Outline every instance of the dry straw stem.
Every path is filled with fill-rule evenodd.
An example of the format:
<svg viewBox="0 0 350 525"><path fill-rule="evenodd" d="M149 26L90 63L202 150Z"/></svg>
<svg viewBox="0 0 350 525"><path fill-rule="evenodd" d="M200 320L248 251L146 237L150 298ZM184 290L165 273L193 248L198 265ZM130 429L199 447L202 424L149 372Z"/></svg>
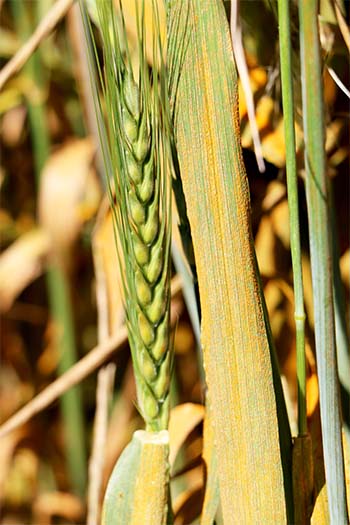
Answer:
<svg viewBox="0 0 350 525"><path fill-rule="evenodd" d="M243 44L242 31L239 8L240 0L231 0L231 32L233 49L238 72L242 85L246 102L248 116L256 158L260 173L265 171L265 165L263 157L262 148L255 112L254 101L253 95L250 83L248 67L246 62Z"/></svg>
<svg viewBox="0 0 350 525"><path fill-rule="evenodd" d="M123 309L120 288L115 286L116 282L120 283L120 268L114 264L113 282L108 287L107 280L108 268L105 267L106 259L112 259L104 250L114 246L113 227L108 227L111 221L108 213L109 205L106 199L102 203L97 217L93 239L93 254L96 283L96 294L98 317L98 342L106 341L111 333L120 330L122 323L122 317L110 327L109 316L119 314ZM87 525L94 525L100 522L100 513L101 491L103 483L103 473L105 469L107 435L109 424L108 411L113 391L115 372L115 367L114 363L110 363L99 370L97 379L96 404L93 441L89 465L89 477L87 511ZM118 302L108 305L108 296L109 288L117 289ZM114 308L118 312L111 312Z"/></svg>
<svg viewBox="0 0 350 525"><path fill-rule="evenodd" d="M228 25L222 2L209 0L170 3L170 27L175 28L175 42L168 41L169 69L176 66L176 43L182 43L187 30L185 54L176 92L171 94L175 104L175 130L181 171L193 238L198 274L202 312L202 339L205 371L212 405L215 442L217 447L220 493L225 523L287 523L286 506L279 440L277 414L269 348L255 264L250 218L249 192L240 143L236 69L234 65ZM181 25L186 27L181 35Z"/></svg>
<svg viewBox="0 0 350 525"><path fill-rule="evenodd" d="M115 373L115 364L110 363L99 371L96 393L96 410L94 424L94 433L91 456L89 463L88 509L87 518L87 525L95 525L99 522L100 510L100 500L104 465L108 423L108 415L109 403L112 396Z"/></svg>
<svg viewBox="0 0 350 525"><path fill-rule="evenodd" d="M0 71L0 91L9 79L13 75L18 72L21 68L31 56L43 39L47 37L66 13L73 3L73 0L57 0L57 1L37 27L30 38L27 41Z"/></svg>
<svg viewBox="0 0 350 525"><path fill-rule="evenodd" d="M344 41L350 53L350 31L347 23L342 12L342 11L339 6L338 0L334 0L334 7L336 16L340 31L341 31Z"/></svg>

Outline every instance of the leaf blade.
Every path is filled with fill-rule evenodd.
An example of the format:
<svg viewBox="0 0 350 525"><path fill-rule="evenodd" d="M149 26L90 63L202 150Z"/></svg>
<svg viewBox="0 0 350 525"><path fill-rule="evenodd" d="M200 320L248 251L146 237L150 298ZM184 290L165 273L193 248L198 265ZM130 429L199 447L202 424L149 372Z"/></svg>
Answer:
<svg viewBox="0 0 350 525"><path fill-rule="evenodd" d="M243 163L239 135L237 82L226 18L221 2L196 1L188 5L188 14L177 34L178 42L180 29L188 39L184 61L179 76L176 94L170 93L174 104L175 129L181 170L195 250L202 309L202 340L208 387L213 406L215 434L219 458L219 477L224 519L245 523L262 522L286 522L286 515L276 409L269 350L256 270L250 220L248 185ZM176 59L170 55L177 51L170 41L168 48L170 69L176 66ZM179 16L174 3L169 9ZM261 450L262 443L268 443L268 450ZM181 3L182 11L186 13L186 7Z"/></svg>

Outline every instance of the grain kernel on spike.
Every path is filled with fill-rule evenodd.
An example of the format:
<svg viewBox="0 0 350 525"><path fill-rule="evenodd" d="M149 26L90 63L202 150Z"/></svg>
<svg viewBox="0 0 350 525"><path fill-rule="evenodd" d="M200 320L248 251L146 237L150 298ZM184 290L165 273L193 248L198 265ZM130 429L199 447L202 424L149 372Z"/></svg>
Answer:
<svg viewBox="0 0 350 525"><path fill-rule="evenodd" d="M157 215L157 213L152 213L151 211L150 215L147 220L146 224L144 224L141 228L141 234L143 239L146 244L151 244L154 240L158 232L159 223L159 219Z"/></svg>
<svg viewBox="0 0 350 525"><path fill-rule="evenodd" d="M161 282L157 287L154 296L154 298L151 304L147 309L147 315L151 322L155 324L158 323L164 313L167 303L166 298L166 294L164 286L164 283Z"/></svg>
<svg viewBox="0 0 350 525"><path fill-rule="evenodd" d="M133 156L129 151L126 151L125 154L127 168L128 174L131 179L135 184L139 184L141 182L142 178L142 170L141 166L139 166L137 162Z"/></svg>
<svg viewBox="0 0 350 525"><path fill-rule="evenodd" d="M153 388L154 393L156 396L159 402L163 402L168 392L169 388L170 381L170 377L169 373L168 366L164 365L166 366L161 367L157 381L154 383Z"/></svg>
<svg viewBox="0 0 350 525"><path fill-rule="evenodd" d="M152 283L156 282L162 270L163 266L163 251L161 243L160 245L155 247L152 251L150 264L148 266L145 271L146 276L149 282Z"/></svg>
<svg viewBox="0 0 350 525"><path fill-rule="evenodd" d="M155 338L154 328L153 327L142 312L140 312L139 315L138 320L138 324L140 333L142 340L146 346L150 346L153 342Z"/></svg>
<svg viewBox="0 0 350 525"><path fill-rule="evenodd" d="M146 157L149 150L150 143L148 127L144 119L143 119L140 127L139 134L138 138L134 146L134 153L136 157L140 162L144 161L145 157Z"/></svg>
<svg viewBox="0 0 350 525"><path fill-rule="evenodd" d="M142 242L140 240L137 235L133 232L132 238L134 253L137 263L142 266L146 264L149 260L149 248Z"/></svg>
<svg viewBox="0 0 350 525"><path fill-rule="evenodd" d="M152 195L154 190L153 161L149 161L144 167L143 179L141 184L139 185L137 189L140 199L145 203L150 199Z"/></svg>
<svg viewBox="0 0 350 525"><path fill-rule="evenodd" d="M146 306L147 305L151 302L152 296L152 292L150 287L143 276L141 271L137 270L136 272L135 279L135 284L137 296L139 301L142 306Z"/></svg>
<svg viewBox="0 0 350 525"><path fill-rule="evenodd" d="M145 378L148 382L155 380L157 376L157 370L152 358L148 353L146 349L142 349L142 351L139 351L138 354L140 357L140 368Z"/></svg>
<svg viewBox="0 0 350 525"><path fill-rule="evenodd" d="M146 415L148 419L152 419L156 418L159 412L159 405L157 401L154 397L152 392L150 390L146 390L147 386L143 392L143 411L145 415Z"/></svg>
<svg viewBox="0 0 350 525"><path fill-rule="evenodd" d="M139 119L140 113L139 89L133 78L132 71L127 71L124 77L123 86L123 94L126 105L133 117L137 120Z"/></svg>
<svg viewBox="0 0 350 525"><path fill-rule="evenodd" d="M127 109L123 108L122 112L123 126L126 135L130 143L132 143L137 139L138 131L138 127L136 122L132 116Z"/></svg>
<svg viewBox="0 0 350 525"><path fill-rule="evenodd" d="M130 211L133 221L139 226L145 223L145 210L144 206L140 203L134 192L130 191L129 193L129 197Z"/></svg>
<svg viewBox="0 0 350 525"><path fill-rule="evenodd" d="M168 346L168 317L166 316L161 324L157 329L156 339L152 347L152 354L155 360L158 361L164 356L167 350Z"/></svg>
<svg viewBox="0 0 350 525"><path fill-rule="evenodd" d="M149 144L148 140L138 139L138 140L135 144L134 149L134 153L139 162L140 162L144 161L149 149Z"/></svg>

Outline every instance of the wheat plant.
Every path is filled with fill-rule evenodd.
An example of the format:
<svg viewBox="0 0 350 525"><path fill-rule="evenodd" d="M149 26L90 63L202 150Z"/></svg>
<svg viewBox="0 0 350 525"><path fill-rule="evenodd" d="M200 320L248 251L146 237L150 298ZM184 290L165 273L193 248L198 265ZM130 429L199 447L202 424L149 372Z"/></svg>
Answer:
<svg viewBox="0 0 350 525"><path fill-rule="evenodd" d="M172 357L169 321L169 310L171 181L176 197L185 250L199 282L203 358L208 390L206 423L204 435L208 473L201 523L213 524L220 507L224 523L309 523L314 504L313 490L318 483L313 471L312 445L307 418L304 337L304 317L294 140L289 140L288 163L288 187L291 216L293 268L295 281L299 399L299 436L292 439L253 243L249 190L240 141L238 106L238 83L225 9L221 0L173 0L167 2L167 76L157 1L135 0L136 24L136 53L129 46L121 1L114 10L112 1L96 0L93 17L102 35L103 65L99 72L107 118L107 134L104 129L100 101L95 102L100 118L100 140L104 154L111 205L115 220L119 261L126 271L123 283L130 345L136 381L138 406L146 425L146 431L137 431L117 462L106 491L102 523L172 523L169 499L168 437L169 397ZM286 89L291 82L289 15L286 2L280 2L281 29L287 38L281 41L283 97L286 115L286 136L293 136L293 94ZM152 11L151 35L145 35L145 5ZM328 475L327 490L332 496L335 484ZM346 508L333 511L329 514L346 516ZM329 506L335 508L336 498L329 498Z"/></svg>
<svg viewBox="0 0 350 525"><path fill-rule="evenodd" d="M170 253L171 231L171 150L169 128L170 120L167 99L167 82L157 8L151 4L152 34L146 36L152 43L152 67L148 66L146 45L145 2L136 3L136 61L128 45L123 8L120 2L116 11L112 1L98 0L90 3L90 9L101 34L103 50L103 68L97 63L106 108L107 130L104 126L100 101L95 88L95 106L98 116L101 148L104 156L111 207L114 219L116 243L119 261L124 270L122 278L127 326L136 384L138 408L145 422L146 430L136 432L115 466L105 494L102 522L110 525L114 523L140 523L141 519L148 523L166 523L170 508L168 501L169 469L168 465L169 439L167 430L169 415L169 392L172 364L172 343L170 335ZM83 20L88 21L82 2ZM94 57L90 49L90 68ZM122 495L116 502L115 493Z"/></svg>
<svg viewBox="0 0 350 525"><path fill-rule="evenodd" d="M167 139L164 94L166 80L159 32L153 37L153 67L150 73L147 65L145 42L144 7L138 15L137 23L139 64L135 75L127 41L122 8L118 21L111 2L97 1L97 8L104 49L104 87L108 117L109 143L113 169L113 179L108 181L118 239L125 269L124 287L129 337L136 379L138 404L148 430L157 431L167 428L170 373L171 369L171 342L169 336L169 299L170 273L169 258L171 217L169 148ZM157 17L153 21L157 26Z"/></svg>
<svg viewBox="0 0 350 525"><path fill-rule="evenodd" d="M136 386L126 370L119 370L112 419L108 422L108 386L98 382L92 452L89 464L88 523L110 525L347 524L349 520L350 345L346 322L349 311L342 296L349 291L349 241L335 225L348 204L344 189L348 183L347 88L350 46L347 3L342 0L284 0L255 2L219 0L79 0L82 20L72 0L1 3L0 60L15 54L0 71L0 119L1 139L0 186L9 199L0 209L0 230L6 237L0 241L0 313L6 317L0 343L6 346L1 382L0 412L15 413L0 425L1 452L0 499L2 523L84 522L86 424L91 425L90 395L82 404L77 384L113 355L119 366L128 334ZM91 220L101 194L94 176L92 140L73 141L51 156L52 146L83 132L83 122L77 122L77 91L66 88L67 75L65 25L56 26L66 13L72 46L82 68L75 73L78 87L89 69L91 83L82 88L86 119L103 156L98 164L111 207L106 210L104 198L97 218L92 249L96 267L98 335L102 342L75 364L75 325L79 327L78 350L91 340L92 309L79 308L90 289L91 272L78 277L72 241L81 233L78 255L87 260L86 232L81 215ZM234 62L249 64L249 81L254 97L266 173L255 178L247 149L254 143L246 119L251 101ZM170 394L173 353L170 301L179 306L176 373ZM54 409L48 416L49 448L43 446L44 417L18 428L62 396L62 414ZM63 236L52 235L64 193L77 196L67 202ZM39 229L34 216L36 193L29 177L31 167L39 190ZM43 297L42 281L33 282L46 268L48 297ZM170 244L176 276L170 294ZM40 49L35 49L54 28L57 34ZM100 517L103 477L109 476ZM70 281L82 284L71 299ZM172 190L178 212L171 218ZM66 469L56 459L66 454ZM55 184L64 169L66 182ZM27 61L19 76L8 81ZM50 382L56 366L59 377ZM119 314L124 299L125 317Z"/></svg>

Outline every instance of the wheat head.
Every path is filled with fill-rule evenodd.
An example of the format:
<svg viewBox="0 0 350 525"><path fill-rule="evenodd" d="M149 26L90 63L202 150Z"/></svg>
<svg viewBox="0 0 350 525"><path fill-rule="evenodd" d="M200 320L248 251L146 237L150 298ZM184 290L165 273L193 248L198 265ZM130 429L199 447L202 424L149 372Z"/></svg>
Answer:
<svg viewBox="0 0 350 525"><path fill-rule="evenodd" d="M133 72L121 6L121 18L117 19L111 2L100 0L97 5L104 50L104 89L108 116L109 142L114 173L109 185L117 232L122 250L119 256L124 258L125 274L124 287L129 336L137 389L138 404L148 430L159 431L166 428L168 420L169 390L172 360L169 320L170 298L170 251L171 205L170 148L167 129L166 76L162 55L159 28L157 33L157 14L154 6L155 32L153 39L153 64L151 71L146 60L144 15L142 6L137 18L139 68L137 81Z"/></svg>

